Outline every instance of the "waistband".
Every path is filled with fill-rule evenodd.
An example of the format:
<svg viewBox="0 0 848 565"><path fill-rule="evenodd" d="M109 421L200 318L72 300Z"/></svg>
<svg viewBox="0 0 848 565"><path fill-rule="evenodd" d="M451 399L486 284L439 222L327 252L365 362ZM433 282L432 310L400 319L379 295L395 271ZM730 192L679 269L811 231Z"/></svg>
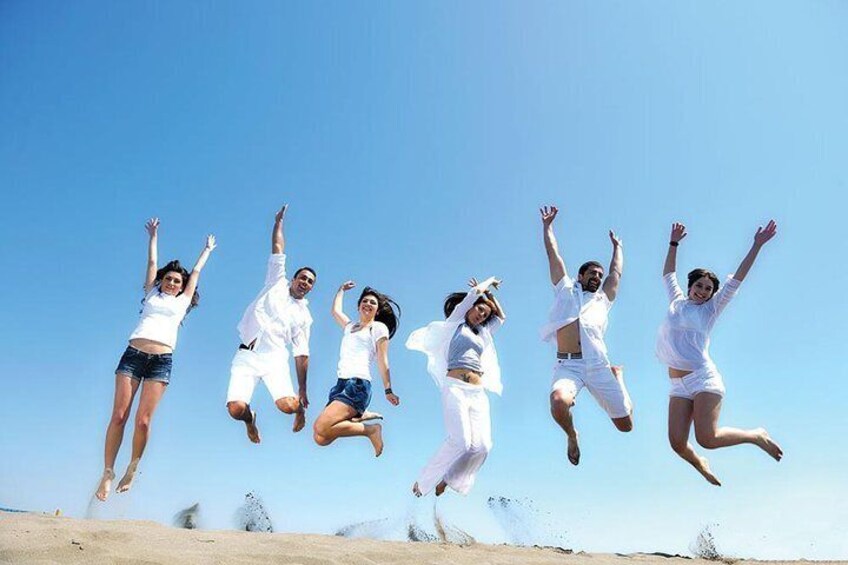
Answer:
<svg viewBox="0 0 848 565"><path fill-rule="evenodd" d="M140 350L128 344L127 350L131 350L135 353L140 355L144 355L150 357L172 357L173 353L172 352L166 353L148 353Z"/></svg>
<svg viewBox="0 0 848 565"><path fill-rule="evenodd" d="M557 352L556 357L558 359L569 360L573 359L576 360L582 360L583 358L582 352L574 353L569 353Z"/></svg>

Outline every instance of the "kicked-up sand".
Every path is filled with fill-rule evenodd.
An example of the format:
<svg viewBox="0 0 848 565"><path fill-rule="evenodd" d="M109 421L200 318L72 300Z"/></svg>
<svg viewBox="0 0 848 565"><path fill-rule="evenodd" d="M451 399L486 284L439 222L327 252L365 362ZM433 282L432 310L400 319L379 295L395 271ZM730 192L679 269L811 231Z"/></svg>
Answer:
<svg viewBox="0 0 848 565"><path fill-rule="evenodd" d="M237 564L260 563L316 565L321 564L440 564L473 565L494 564L641 565L694 565L711 563L703 560L650 554L623 555L571 553L558 548L531 548L500 545L496 546L475 543L465 546L441 543L395 542L321 535L192 530L172 528L148 521L104 521L57 517L42 514L0 512L0 563L29 564L55 563L190 564ZM741 565L755 561L741 560L736 562ZM774 561L769 564L791 563Z"/></svg>

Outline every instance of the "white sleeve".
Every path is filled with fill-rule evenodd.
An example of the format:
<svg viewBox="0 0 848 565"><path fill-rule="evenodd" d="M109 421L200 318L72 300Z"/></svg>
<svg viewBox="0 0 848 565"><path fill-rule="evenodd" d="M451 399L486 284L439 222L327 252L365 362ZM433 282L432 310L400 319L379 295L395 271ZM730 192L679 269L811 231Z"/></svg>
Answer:
<svg viewBox="0 0 848 565"><path fill-rule="evenodd" d="M272 254L269 258L266 272L265 285L271 285L277 283L277 282L286 278L286 272L285 268L286 264L286 254Z"/></svg>
<svg viewBox="0 0 848 565"><path fill-rule="evenodd" d="M371 331L373 339L375 346L382 338L389 339L389 331L386 325L380 322L373 322Z"/></svg>
<svg viewBox="0 0 848 565"><path fill-rule="evenodd" d="M742 283L731 277L727 277L729 278L712 299L715 317L719 315L736 295Z"/></svg>
<svg viewBox="0 0 848 565"><path fill-rule="evenodd" d="M565 274L562 279L554 285L554 293L557 294L564 290L569 290L573 288L574 284L574 280L570 278Z"/></svg>
<svg viewBox="0 0 848 565"><path fill-rule="evenodd" d="M309 356L309 342L311 331L311 321L297 326L293 333L291 341L293 357L305 356Z"/></svg>
<svg viewBox="0 0 848 565"><path fill-rule="evenodd" d="M451 314L447 319L447 322L458 322L464 320L466 314L474 305L480 295L473 289L468 292L463 300L456 306Z"/></svg>
<svg viewBox="0 0 848 565"><path fill-rule="evenodd" d="M685 297L684 293L679 285L677 277L675 272L674 272L663 275L663 280L670 303Z"/></svg>
<svg viewBox="0 0 848 565"><path fill-rule="evenodd" d="M497 316L492 314L485 324L486 328L492 333L496 332L496 331L502 327L504 320Z"/></svg>

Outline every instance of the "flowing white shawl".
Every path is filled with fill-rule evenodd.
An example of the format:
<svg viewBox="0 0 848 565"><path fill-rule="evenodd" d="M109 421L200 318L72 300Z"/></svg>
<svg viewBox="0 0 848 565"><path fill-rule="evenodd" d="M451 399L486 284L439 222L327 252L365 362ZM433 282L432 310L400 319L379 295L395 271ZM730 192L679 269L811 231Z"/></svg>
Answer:
<svg viewBox="0 0 848 565"><path fill-rule="evenodd" d="M457 329L465 321L465 316L480 296L473 288L456 307L446 321L435 321L412 332L406 342L406 347L411 350L423 352L427 357L427 370L440 389L445 386L448 352L451 341ZM485 327L480 333L484 341L484 348L481 355L482 377L482 387L494 393L500 395L503 389L499 364L491 332Z"/></svg>

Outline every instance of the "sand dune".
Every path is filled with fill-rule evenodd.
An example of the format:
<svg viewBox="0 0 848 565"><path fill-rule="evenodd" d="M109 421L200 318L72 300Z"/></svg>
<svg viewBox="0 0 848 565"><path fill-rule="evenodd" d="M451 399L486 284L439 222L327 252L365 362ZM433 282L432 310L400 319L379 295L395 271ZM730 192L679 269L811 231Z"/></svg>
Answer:
<svg viewBox="0 0 848 565"><path fill-rule="evenodd" d="M176 529L145 521L103 521L56 517L41 514L0 512L0 563L60 563L193 564L230 563L327 564L431 564L442 563L478 565L486 564L665 565L710 563L706 561L655 555L570 554L556 548L528 548L474 544L466 547L437 543L394 542L316 535L259 533ZM739 560L740 564L756 562Z"/></svg>

